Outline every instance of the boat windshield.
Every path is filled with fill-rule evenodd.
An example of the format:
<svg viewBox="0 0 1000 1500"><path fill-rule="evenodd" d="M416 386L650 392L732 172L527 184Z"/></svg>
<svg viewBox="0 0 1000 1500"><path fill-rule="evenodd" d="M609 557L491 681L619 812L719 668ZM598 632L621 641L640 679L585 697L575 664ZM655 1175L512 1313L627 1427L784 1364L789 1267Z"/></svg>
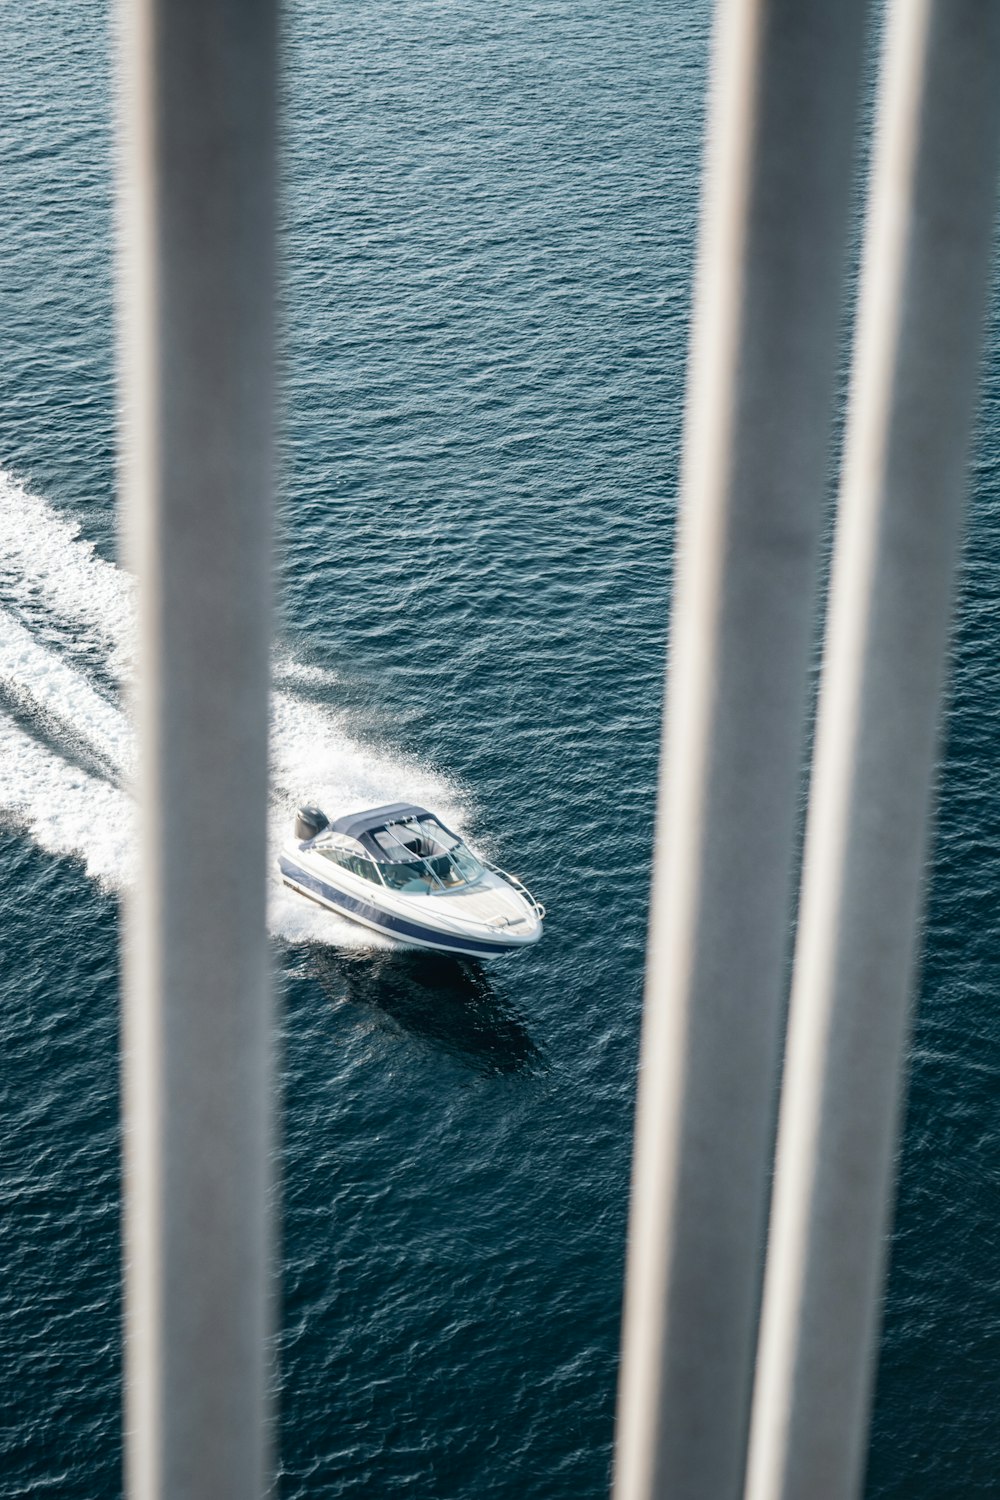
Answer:
<svg viewBox="0 0 1000 1500"><path fill-rule="evenodd" d="M455 844L451 849L428 858L415 858L405 861L394 861L381 864L380 871L387 887L404 893L425 894L444 889L451 889L472 883L482 875L484 866L464 845Z"/></svg>
<svg viewBox="0 0 1000 1500"><path fill-rule="evenodd" d="M411 859L424 859L444 854L456 846L458 841L451 835L432 817L412 818L390 824L373 834L376 842L389 859L395 861L407 861Z"/></svg>

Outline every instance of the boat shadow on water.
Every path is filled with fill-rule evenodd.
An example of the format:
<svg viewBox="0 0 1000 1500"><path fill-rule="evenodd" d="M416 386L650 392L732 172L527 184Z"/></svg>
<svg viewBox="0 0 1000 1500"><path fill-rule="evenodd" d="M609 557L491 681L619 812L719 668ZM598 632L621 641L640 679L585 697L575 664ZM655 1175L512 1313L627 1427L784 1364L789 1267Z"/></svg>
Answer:
<svg viewBox="0 0 1000 1500"><path fill-rule="evenodd" d="M494 1076L544 1072L544 1056L532 1039L520 1014L499 992L480 961L406 950L354 953L325 949L313 954L314 971L320 984L330 996L381 1012L404 1031L456 1057L483 1075Z"/></svg>

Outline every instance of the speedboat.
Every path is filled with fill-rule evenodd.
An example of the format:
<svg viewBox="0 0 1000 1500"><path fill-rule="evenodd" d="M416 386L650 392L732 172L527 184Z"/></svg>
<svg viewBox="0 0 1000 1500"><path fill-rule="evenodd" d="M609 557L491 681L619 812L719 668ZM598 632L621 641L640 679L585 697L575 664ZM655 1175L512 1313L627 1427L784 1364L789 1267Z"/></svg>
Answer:
<svg viewBox="0 0 1000 1500"><path fill-rule="evenodd" d="M293 837L282 849L278 862L284 883L337 913L408 945L486 959L539 942L545 911L521 882L476 854L435 815L420 806L396 802L331 820L318 807L300 807L296 817Z"/></svg>

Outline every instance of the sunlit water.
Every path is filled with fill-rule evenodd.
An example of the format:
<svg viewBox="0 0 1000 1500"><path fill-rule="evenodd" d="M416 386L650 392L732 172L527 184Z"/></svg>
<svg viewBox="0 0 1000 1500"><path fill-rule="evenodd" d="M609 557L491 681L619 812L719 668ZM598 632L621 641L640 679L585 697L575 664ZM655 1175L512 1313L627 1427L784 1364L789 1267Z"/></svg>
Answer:
<svg viewBox="0 0 1000 1500"><path fill-rule="evenodd" d="M271 884L270 920L281 1001L283 1218L279 1436L282 1496L571 1497L607 1492L646 903L707 45L706 5L415 3L333 7L300 0L286 7L281 618L274 656L271 831L279 839L299 798L340 810L403 797L428 803L531 885L551 911L543 945L486 969L382 946ZM133 588L115 553L109 34L104 8L11 0L0 33L0 837L0 1495L114 1496L121 1487L117 973L120 898L134 860L128 780L135 749L123 706L134 663ZM1000 795L994 740L1000 709L998 363L992 356L978 461L926 970L870 1482L873 1497L992 1494L1000 1458L998 1333L997 919Z"/></svg>

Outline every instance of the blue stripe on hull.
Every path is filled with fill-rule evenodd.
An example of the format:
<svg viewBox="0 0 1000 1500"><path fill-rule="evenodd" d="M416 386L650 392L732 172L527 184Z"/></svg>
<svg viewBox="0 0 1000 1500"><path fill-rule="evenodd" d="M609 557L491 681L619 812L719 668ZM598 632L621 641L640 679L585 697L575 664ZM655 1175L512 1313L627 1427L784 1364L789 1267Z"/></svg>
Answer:
<svg viewBox="0 0 1000 1500"><path fill-rule="evenodd" d="M279 860L279 868L287 881L327 905L397 939L415 941L438 949L480 957L490 957L509 952L515 947L525 945L469 939L424 927L383 911L335 888L282 856Z"/></svg>

